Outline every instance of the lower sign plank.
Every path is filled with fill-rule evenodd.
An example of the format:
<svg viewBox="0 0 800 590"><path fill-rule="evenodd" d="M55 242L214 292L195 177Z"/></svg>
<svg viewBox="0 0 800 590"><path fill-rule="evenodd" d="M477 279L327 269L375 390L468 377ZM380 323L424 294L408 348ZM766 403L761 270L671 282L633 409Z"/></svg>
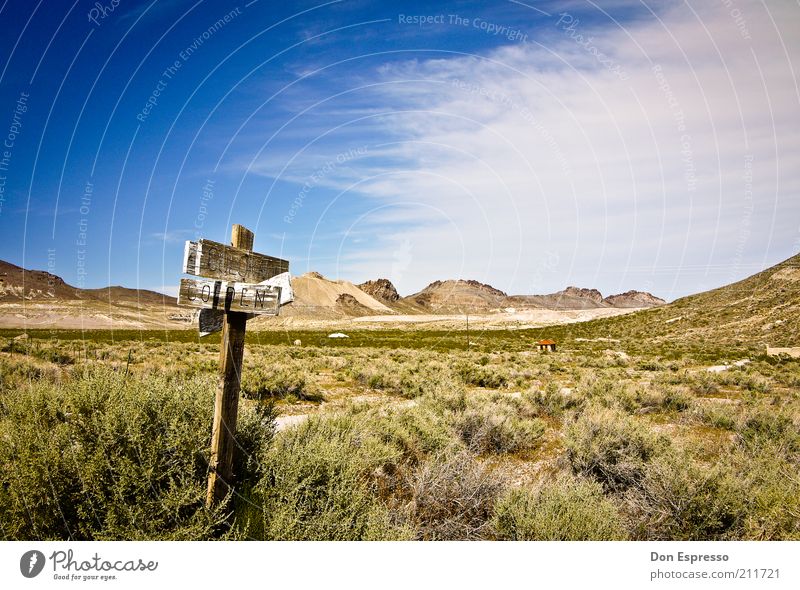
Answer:
<svg viewBox="0 0 800 590"><path fill-rule="evenodd" d="M178 305L206 309L211 309L259 314L278 315L281 289L275 286L215 280L211 279L192 279L182 278L179 291Z"/></svg>

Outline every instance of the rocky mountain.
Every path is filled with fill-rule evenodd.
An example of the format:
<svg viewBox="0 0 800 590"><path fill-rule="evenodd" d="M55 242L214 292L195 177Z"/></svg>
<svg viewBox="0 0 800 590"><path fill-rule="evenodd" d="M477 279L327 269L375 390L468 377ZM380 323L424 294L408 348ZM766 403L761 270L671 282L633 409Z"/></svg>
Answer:
<svg viewBox="0 0 800 590"><path fill-rule="evenodd" d="M386 303L391 304L397 302L400 298L399 294L392 283L387 279L382 278L375 280L370 280L357 285L357 287L377 300Z"/></svg>
<svg viewBox="0 0 800 590"><path fill-rule="evenodd" d="M605 308L645 308L666 304L664 300L645 292L631 290L626 293L604 297L598 289L569 286L563 290L547 295L518 295L509 297L506 302L509 307L535 307L553 310L579 310Z"/></svg>

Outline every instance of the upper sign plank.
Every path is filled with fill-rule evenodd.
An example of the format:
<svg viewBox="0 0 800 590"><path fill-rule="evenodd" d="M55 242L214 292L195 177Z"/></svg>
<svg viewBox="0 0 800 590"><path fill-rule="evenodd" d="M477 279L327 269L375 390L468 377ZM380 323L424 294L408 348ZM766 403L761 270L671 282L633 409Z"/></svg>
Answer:
<svg viewBox="0 0 800 590"><path fill-rule="evenodd" d="M252 283L258 283L288 271L289 263L285 260L249 251L209 240L202 239L197 242L186 241L183 268L183 273L204 277L229 281Z"/></svg>
<svg viewBox="0 0 800 590"><path fill-rule="evenodd" d="M209 279L196 279L182 278L179 290L178 305L200 308L259 314L277 315L280 305L280 298L281 288L276 286L224 281Z"/></svg>

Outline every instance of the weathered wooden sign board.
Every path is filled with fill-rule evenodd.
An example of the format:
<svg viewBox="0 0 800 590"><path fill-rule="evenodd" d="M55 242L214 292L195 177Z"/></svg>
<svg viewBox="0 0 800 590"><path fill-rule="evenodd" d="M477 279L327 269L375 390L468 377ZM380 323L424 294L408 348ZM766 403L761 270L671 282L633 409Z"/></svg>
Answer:
<svg viewBox="0 0 800 590"><path fill-rule="evenodd" d="M183 269L184 273L208 278L247 283L258 283L288 271L289 263L285 260L261 254L209 240L202 239L196 242L187 241L185 247Z"/></svg>
<svg viewBox="0 0 800 590"><path fill-rule="evenodd" d="M281 287L249 283L233 282L203 278L199 279L181 278L178 299L178 305L191 307L258 314L277 315L279 310Z"/></svg>
<svg viewBox="0 0 800 590"><path fill-rule="evenodd" d="M233 489L233 464L238 406L247 319L259 314L277 315L281 304L282 286L268 285L263 282L288 271L288 261L252 252L254 233L237 223L232 229L232 246L208 240L186 243L182 271L201 278L182 278L179 291L178 304L200 309L199 319L201 336L222 329L219 380L215 401L206 503L210 507L221 504ZM292 299L288 273L285 278L285 299Z"/></svg>

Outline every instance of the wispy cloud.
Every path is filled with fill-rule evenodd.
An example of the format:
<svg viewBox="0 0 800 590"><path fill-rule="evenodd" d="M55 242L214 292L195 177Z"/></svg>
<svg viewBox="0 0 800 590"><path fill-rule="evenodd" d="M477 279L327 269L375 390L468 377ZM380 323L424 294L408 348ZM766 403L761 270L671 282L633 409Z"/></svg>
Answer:
<svg viewBox="0 0 800 590"><path fill-rule="evenodd" d="M383 147L379 173L365 160L352 162L343 181L358 178L349 193L379 201L383 206L365 214L355 227L370 224L376 235L398 235L395 241L383 239L370 243L370 255L340 259L340 273L359 279L386 274L403 243L413 260L401 286L407 291L448 273L485 279L513 292L529 292L538 278L537 263L544 252L556 255L559 267L541 288L554 290L574 281L611 291L648 287L669 298L745 275L751 268L792 254L797 245L800 202L795 193L800 183L800 136L795 132L799 101L794 64L799 57L797 9L739 0L737 13L716 2L681 4L623 27L593 19L590 26L577 22L570 32L553 17L552 30L542 30L536 42L512 44L485 55L408 61L384 66L376 75L376 85L364 92L389 114L380 119L381 137L404 138L390 148ZM699 265L708 269L704 278L680 270ZM391 231L417 217L419 223L400 232ZM751 38L746 39L738 15L744 15ZM669 276L657 271L663 265L677 269Z"/></svg>

